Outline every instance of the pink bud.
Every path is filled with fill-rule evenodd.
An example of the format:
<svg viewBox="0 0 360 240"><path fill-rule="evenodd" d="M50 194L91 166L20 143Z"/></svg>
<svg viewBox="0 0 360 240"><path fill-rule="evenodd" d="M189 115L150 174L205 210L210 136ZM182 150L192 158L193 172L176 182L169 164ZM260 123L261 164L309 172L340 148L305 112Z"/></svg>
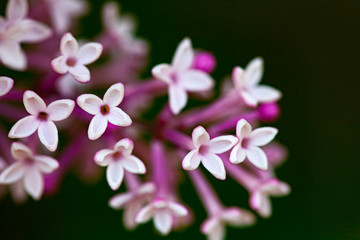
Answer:
<svg viewBox="0 0 360 240"><path fill-rule="evenodd" d="M212 73L215 69L217 64L216 59L212 53L210 52L201 51L196 53L193 65L193 68L204 71L208 73Z"/></svg>
<svg viewBox="0 0 360 240"><path fill-rule="evenodd" d="M281 110L278 104L273 102L274 103L265 103L260 105L258 109L259 117L261 121L268 122L272 122L276 120L280 115Z"/></svg>

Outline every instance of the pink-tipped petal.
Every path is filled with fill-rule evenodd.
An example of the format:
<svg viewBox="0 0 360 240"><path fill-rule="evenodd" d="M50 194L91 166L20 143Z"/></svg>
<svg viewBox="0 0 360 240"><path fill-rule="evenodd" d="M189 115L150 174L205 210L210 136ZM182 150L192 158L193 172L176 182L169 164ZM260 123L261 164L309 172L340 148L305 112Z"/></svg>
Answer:
<svg viewBox="0 0 360 240"><path fill-rule="evenodd" d="M128 114L127 115L124 111L117 107L111 107L110 112L107 116L108 121L113 124L119 126L124 126L122 127L129 126L132 124L132 121Z"/></svg>
<svg viewBox="0 0 360 240"><path fill-rule="evenodd" d="M2 172L0 176L0 183L5 184L10 184L15 182L19 180L24 176L26 168L25 168L23 163L21 162L17 162L11 165Z"/></svg>
<svg viewBox="0 0 360 240"><path fill-rule="evenodd" d="M109 164L112 160L112 156L114 153L114 151L109 149L103 149L97 152L96 153L94 159L97 165L98 164L100 166L108 166Z"/></svg>
<svg viewBox="0 0 360 240"><path fill-rule="evenodd" d="M213 175L217 178L223 180L226 178L226 173L224 165L221 159L217 155L213 154L208 154L202 158L202 163L207 170Z"/></svg>
<svg viewBox="0 0 360 240"><path fill-rule="evenodd" d="M23 96L23 100L25 108L29 114L36 115L40 112L46 112L46 105L42 98L34 92L29 90L26 90Z"/></svg>
<svg viewBox="0 0 360 240"><path fill-rule="evenodd" d="M232 150L230 156L230 161L234 164L238 164L244 161L246 157L246 149L243 149L241 146L241 144L237 144Z"/></svg>
<svg viewBox="0 0 360 240"><path fill-rule="evenodd" d="M132 152L134 147L134 144L132 140L128 138L123 138L125 139L122 139L115 144L114 149L117 151L121 151L123 155L127 156L131 155Z"/></svg>
<svg viewBox="0 0 360 240"><path fill-rule="evenodd" d="M252 128L250 124L244 119L240 119L237 123L236 130L236 135L241 141L241 139L249 137L251 133Z"/></svg>
<svg viewBox="0 0 360 240"><path fill-rule="evenodd" d="M172 61L172 67L178 71L181 70L189 69L191 66L193 62L194 58L194 52L192 48L191 41L189 38L185 38L180 43L177 48L174 57Z"/></svg>
<svg viewBox="0 0 360 240"><path fill-rule="evenodd" d="M41 143L50 151L52 151L52 152L56 150L58 143L58 131L53 121L50 120L45 122L40 123L38 130L38 135Z"/></svg>
<svg viewBox="0 0 360 240"><path fill-rule="evenodd" d="M11 138L22 138L27 137L33 134L38 128L40 123L36 118L36 117L31 115L21 119L17 122L15 124L11 129L8 135Z"/></svg>
<svg viewBox="0 0 360 240"><path fill-rule="evenodd" d="M268 168L268 163L267 158L263 150L258 147L254 146L251 146L246 150L246 154L248 159L253 165L262 170L267 170Z"/></svg>
<svg viewBox="0 0 360 240"><path fill-rule="evenodd" d="M207 145L209 143L210 139L210 137L206 130L201 126L199 126L195 128L192 133L192 139L195 147L197 148L201 146L202 145Z"/></svg>
<svg viewBox="0 0 360 240"><path fill-rule="evenodd" d="M95 115L91 121L89 125L88 132L88 136L90 140L95 140L99 138L105 131L107 127L107 122L108 124L106 117L105 117L101 115Z"/></svg>
<svg viewBox="0 0 360 240"><path fill-rule="evenodd" d="M128 203L133 199L133 194L131 193L121 193L116 195L109 200L109 206L110 206L115 209L121 209Z"/></svg>
<svg viewBox="0 0 360 240"><path fill-rule="evenodd" d="M282 95L280 91L272 87L261 85L250 91L252 96L259 102L264 103L270 102L274 102L278 101L281 97Z"/></svg>
<svg viewBox="0 0 360 240"><path fill-rule="evenodd" d="M246 85L249 87L256 85L260 82L261 79L263 74L263 62L262 58L258 57L254 59L247 65L246 70L246 77L245 82L246 80Z"/></svg>
<svg viewBox="0 0 360 240"><path fill-rule="evenodd" d="M40 169L41 172L46 173L50 173L57 169L59 166L59 164L54 158L46 156L40 155L41 156L37 155L39 156L34 156L34 160L36 161L36 165L38 169Z"/></svg>
<svg viewBox="0 0 360 240"><path fill-rule="evenodd" d="M69 68L69 72L76 80L80 82L85 83L90 81L90 72L88 68L83 65L79 64L78 64L74 67Z"/></svg>
<svg viewBox="0 0 360 240"><path fill-rule="evenodd" d="M61 53L65 56L76 56L78 52L78 44L76 40L72 35L71 33L68 33L64 34L61 40L60 47Z"/></svg>
<svg viewBox="0 0 360 240"><path fill-rule="evenodd" d="M27 65L26 55L25 54L21 48L19 43L15 41L11 41L10 40L6 41L3 41L0 45L0 58L3 63L3 64L12 69L22 71L26 69Z"/></svg>
<svg viewBox="0 0 360 240"><path fill-rule="evenodd" d="M126 158L121 160L122 166L129 172L136 174L143 174L147 171L146 170L144 163L138 158L132 155L127 157Z"/></svg>
<svg viewBox="0 0 360 240"><path fill-rule="evenodd" d="M80 64L86 65L92 63L98 59L102 53L103 47L101 44L97 43L88 43L86 44L80 48L78 55L78 60Z"/></svg>
<svg viewBox="0 0 360 240"><path fill-rule="evenodd" d="M24 144L19 142L15 142L11 144L11 153L12 157L16 159L17 160L24 160L27 158L31 158L33 157L33 153L32 153L31 149Z"/></svg>
<svg viewBox="0 0 360 240"><path fill-rule="evenodd" d="M180 74L179 73L179 77L178 81L186 90L191 92L204 91L212 89L214 85L214 82L212 78L206 73L201 71L195 70L189 70Z"/></svg>
<svg viewBox="0 0 360 240"><path fill-rule="evenodd" d="M169 99L170 107L174 115L175 114L176 115L180 113L180 112L185 106L187 102L188 97L186 91L181 86L172 84L172 85L169 86Z"/></svg>
<svg viewBox="0 0 360 240"><path fill-rule="evenodd" d="M154 216L154 223L155 227L161 234L166 235L170 232L172 225L172 217L170 212L166 210L161 210L157 212L156 213Z"/></svg>
<svg viewBox="0 0 360 240"><path fill-rule="evenodd" d="M211 139L209 143L209 147L211 152L219 154L225 152L229 150L238 142L238 138L230 135L225 135L227 136L222 136Z"/></svg>
<svg viewBox="0 0 360 240"><path fill-rule="evenodd" d="M47 113L49 114L49 118L53 121L58 121L66 119L68 117L69 117L73 110L75 105L75 102L72 100L66 99L62 99L64 100L58 100L51 103L47 108Z"/></svg>
<svg viewBox="0 0 360 240"><path fill-rule="evenodd" d="M100 113L100 108L103 104L103 102L100 98L95 95L91 94L82 94L84 95L80 95L77 99L77 104L85 111L93 115Z"/></svg>
<svg viewBox="0 0 360 240"><path fill-rule="evenodd" d="M14 80L8 77L2 76L4 77L0 77L0 96L4 96L6 94L12 89L14 84Z"/></svg>
<svg viewBox="0 0 360 240"><path fill-rule="evenodd" d="M112 190L117 190L120 186L122 182L124 174L124 170L120 161L112 161L108 166L106 171L106 175L108 183Z"/></svg>
<svg viewBox="0 0 360 240"><path fill-rule="evenodd" d="M28 168L24 177L24 184L26 192L34 198L35 200L39 200L40 199L44 189L44 183L43 178L40 172L35 167L32 167Z"/></svg>
<svg viewBox="0 0 360 240"><path fill-rule="evenodd" d="M251 142L251 144L258 146L263 146L267 144L272 141L278 132L279 131L275 128L271 127L261 127L263 128L258 128L253 131L252 132L250 136Z"/></svg>
<svg viewBox="0 0 360 240"><path fill-rule="evenodd" d="M216 217L211 217L204 221L202 225L201 226L201 232L205 234L211 234L218 229L221 224L218 218ZM221 239L220 237L219 239Z"/></svg>
<svg viewBox="0 0 360 240"><path fill-rule="evenodd" d="M122 83L119 83L112 85L106 92L103 99L104 103L108 104L109 106L113 106L113 107L117 106L122 102L124 95L124 86Z"/></svg>
<svg viewBox="0 0 360 240"><path fill-rule="evenodd" d="M20 20L26 17L26 16L28 12L28 4L27 0L9 0L9 1L6 8L6 16L8 20L13 21Z"/></svg>
<svg viewBox="0 0 360 240"><path fill-rule="evenodd" d="M159 64L152 68L152 74L155 78L164 82L168 84L172 83L171 74L172 69L170 65L166 64Z"/></svg>
<svg viewBox="0 0 360 240"><path fill-rule="evenodd" d="M67 58L63 56L60 56L52 60L51 65L54 71L60 74L66 74L64 73L68 72L68 65L67 67L66 62Z"/></svg>
<svg viewBox="0 0 360 240"><path fill-rule="evenodd" d="M197 169L201 161L201 155L200 157L197 150L192 150L192 151L188 153L185 157L182 162L182 168L189 171Z"/></svg>

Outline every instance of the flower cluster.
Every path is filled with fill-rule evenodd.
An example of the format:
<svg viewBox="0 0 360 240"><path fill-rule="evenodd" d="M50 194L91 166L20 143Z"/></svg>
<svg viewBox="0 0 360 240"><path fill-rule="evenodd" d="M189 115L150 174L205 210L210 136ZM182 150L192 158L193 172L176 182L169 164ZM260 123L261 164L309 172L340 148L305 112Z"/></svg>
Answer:
<svg viewBox="0 0 360 240"><path fill-rule="evenodd" d="M281 97L280 91L271 87L259 84L263 74L263 59L255 58L244 69L238 66L233 68L231 82L226 81L220 93L214 91L216 82L211 75L217 65L213 53L193 49L190 38L183 39L178 46L170 64L164 63L153 66L151 79L142 80L140 76L145 66L148 55L148 42L135 36L135 22L130 16L119 16L118 6L114 3L105 3L102 10L104 30L90 42L73 37L73 22L88 10L86 0L53 0L33 1L29 7L28 0L8 0L5 18L0 18L0 57L2 66L29 73L28 84L23 84L21 80L7 76L0 77L0 194L4 194L9 185L9 192L16 203L24 203L29 196L38 201L44 195L52 194L59 190L62 180L71 168L78 168L79 178L98 180L101 167L106 167L106 178L111 190L116 191L124 184L128 192L118 193L108 201L113 209L124 209L124 224L129 230L153 218L155 229L164 235L192 223L191 204L182 202L178 186L187 180L191 181L208 215L201 226L201 232L211 239L224 239L226 226L249 226L255 223L255 213L235 206L226 207L220 200L210 182L219 181L225 186L228 175L249 192L249 206L262 217L269 217L271 213L270 196L282 196L290 193L290 187L275 176L275 169L286 159L286 150L278 143L271 143L278 133L277 128L257 126L275 120L280 116L277 102ZM168 95L168 102L162 103L160 112L152 112L153 99ZM189 98L201 98L203 102L211 103L189 109L187 105ZM34 47L25 51L20 47L22 43L32 43ZM219 94L216 100L213 93Z"/></svg>

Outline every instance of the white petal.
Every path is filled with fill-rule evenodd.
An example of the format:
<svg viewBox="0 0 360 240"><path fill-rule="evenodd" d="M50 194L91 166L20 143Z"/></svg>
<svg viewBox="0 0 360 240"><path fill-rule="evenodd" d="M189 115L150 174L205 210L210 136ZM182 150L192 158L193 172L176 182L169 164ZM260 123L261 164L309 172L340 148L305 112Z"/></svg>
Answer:
<svg viewBox="0 0 360 240"><path fill-rule="evenodd" d="M204 221L202 225L201 226L201 232L205 234L210 234L214 232L218 227L219 229L219 225L221 225L221 223L217 217L211 217Z"/></svg>
<svg viewBox="0 0 360 240"><path fill-rule="evenodd" d="M116 209L120 209L122 208L128 203L132 200L133 200L133 194L129 193L121 193L116 195L109 200L109 204L112 208Z"/></svg>
<svg viewBox="0 0 360 240"><path fill-rule="evenodd" d="M147 171L146 170L144 163L138 158L132 155L127 157L126 158L121 160L121 163L124 168L128 171L132 173L139 174L143 174Z"/></svg>
<svg viewBox="0 0 360 240"><path fill-rule="evenodd" d="M286 195L290 193L290 187L287 183L278 181L277 179L273 179L275 180L270 180L270 181L262 185L260 189L261 192L266 193L272 196L282 196Z"/></svg>
<svg viewBox="0 0 360 240"><path fill-rule="evenodd" d="M210 139L210 137L206 130L201 126L199 126L195 128L192 133L192 139L195 147L197 148L201 146L202 145L207 145L209 143Z"/></svg>
<svg viewBox="0 0 360 240"><path fill-rule="evenodd" d="M25 70L27 66L27 62L25 54L22 50L19 43L14 41L9 40L7 41L3 41L0 45L0 57L3 63L8 67L17 70L21 71Z"/></svg>
<svg viewBox="0 0 360 240"><path fill-rule="evenodd" d="M69 73L78 81L83 83L91 81L90 80L90 72L88 68L83 65L79 64L75 65L77 66L71 67L69 69Z"/></svg>
<svg viewBox="0 0 360 240"><path fill-rule="evenodd" d="M2 172L0 176L0 183L5 184L9 184L13 183L17 181L23 177L26 169L23 163L21 162L17 162L11 165Z"/></svg>
<svg viewBox="0 0 360 240"><path fill-rule="evenodd" d="M241 97L247 106L252 107L256 107L258 103L257 99L253 95L252 93L245 89L241 91L240 94Z"/></svg>
<svg viewBox="0 0 360 240"><path fill-rule="evenodd" d="M11 138L22 138L27 137L33 134L38 128L40 123L35 116L30 115L21 119L17 122L15 124L11 129L8 136Z"/></svg>
<svg viewBox="0 0 360 240"><path fill-rule="evenodd" d="M172 69L170 65L166 64L159 64L152 68L152 75L157 79L165 82L169 84L172 83L171 74Z"/></svg>
<svg viewBox="0 0 360 240"><path fill-rule="evenodd" d="M235 67L233 70L232 74L232 78L234 85L238 91L242 91L245 87L246 89L245 75L245 71L240 67Z"/></svg>
<svg viewBox="0 0 360 240"><path fill-rule="evenodd" d="M230 208L225 210L222 214L222 219L232 226L244 226L253 224L255 222L255 218L253 214L249 211L237 208L238 207L232 207Z"/></svg>
<svg viewBox="0 0 360 240"><path fill-rule="evenodd" d="M25 189L29 195L31 195L35 200L39 200L40 199L44 189L44 183L43 178L40 172L34 167L29 167L31 168L28 168L24 178L24 183Z"/></svg>
<svg viewBox="0 0 360 240"><path fill-rule="evenodd" d="M27 112L33 115L37 115L40 112L45 112L46 110L46 105L42 98L34 92L33 91L27 90L24 94L23 96L23 100L25 108L26 108Z"/></svg>
<svg viewBox="0 0 360 240"><path fill-rule="evenodd" d="M77 99L77 104L85 111L93 115L100 113L100 108L103 104L103 102L100 98L95 95L91 94L82 94L84 95L80 95Z"/></svg>
<svg viewBox="0 0 360 240"><path fill-rule="evenodd" d="M246 154L248 159L252 164L258 168L263 170L267 170L268 168L268 163L267 158L263 150L258 147L254 146L251 146L246 150Z"/></svg>
<svg viewBox="0 0 360 240"><path fill-rule="evenodd" d="M4 77L0 77L0 96L2 96L6 94L12 89L14 84L14 80L8 77L2 76Z"/></svg>
<svg viewBox="0 0 360 240"><path fill-rule="evenodd" d="M274 139L274 138L278 132L279 131L275 128L271 127L261 127L263 128L258 128L253 131L252 132L250 136L251 142L251 144L258 146L263 146L267 144Z"/></svg>
<svg viewBox="0 0 360 240"><path fill-rule="evenodd" d="M123 155L127 156L131 155L132 152L134 147L134 144L132 140L128 138L123 138L125 139L122 139L115 144L114 148L116 151L120 151L124 154Z"/></svg>
<svg viewBox="0 0 360 240"><path fill-rule="evenodd" d="M232 150L230 156L230 161L234 164L238 164L244 161L246 157L246 149L241 148L241 144L237 144Z"/></svg>
<svg viewBox="0 0 360 240"><path fill-rule="evenodd" d="M32 43L43 41L51 36L52 32L50 28L44 24L40 22L29 19L25 19L20 22L18 27L23 29L22 33L18 35L17 41L21 42Z"/></svg>
<svg viewBox="0 0 360 240"><path fill-rule="evenodd" d="M254 59L247 65L246 70L246 85L248 86L252 86L257 85L260 81L262 77L263 71L263 62L262 58L258 57Z"/></svg>
<svg viewBox="0 0 360 240"><path fill-rule="evenodd" d="M214 87L214 82L212 78L206 73L202 71L194 70L189 70L187 71L182 73L178 75L178 80L180 85L184 87L187 91L193 92L209 90Z"/></svg>
<svg viewBox="0 0 360 240"><path fill-rule="evenodd" d="M103 149L97 152L96 153L94 157L95 162L100 166L108 166L109 164L112 160L112 154L114 154L114 151L109 149Z"/></svg>
<svg viewBox="0 0 360 240"><path fill-rule="evenodd" d="M202 163L207 170L213 175L217 178L223 180L226 178L226 174L223 162L222 161L217 155L213 154L208 154L202 158Z"/></svg>
<svg viewBox="0 0 360 240"><path fill-rule="evenodd" d="M78 52L78 44L76 40L72 35L71 33L68 33L64 34L61 40L60 47L61 53L66 56L76 56Z"/></svg>
<svg viewBox="0 0 360 240"><path fill-rule="evenodd" d="M152 182L147 182L149 183L145 183L138 188L137 190L137 194L139 195L148 194L152 194L154 193L156 189L156 185Z"/></svg>
<svg viewBox="0 0 360 240"><path fill-rule="evenodd" d="M102 52L103 48L103 47L101 44L93 42L94 43L88 43L81 47L78 54L78 60L80 64L86 65L91 63L97 60L100 56Z"/></svg>
<svg viewBox="0 0 360 240"><path fill-rule="evenodd" d="M201 161L201 155L200 157L197 150L192 150L192 151L188 153L185 157L182 162L182 168L189 171L197 169Z"/></svg>
<svg viewBox="0 0 360 240"><path fill-rule="evenodd" d="M170 107L172 111L174 114L178 114L185 106L187 102L187 94L185 90L181 86L172 84L172 85L169 86L169 97Z"/></svg>
<svg viewBox="0 0 360 240"><path fill-rule="evenodd" d="M72 100L66 99L61 99L63 100L58 100L51 103L47 108L47 113L49 114L49 118L53 121L58 121L66 119L70 115L74 108L75 104L76 103Z"/></svg>
<svg viewBox="0 0 360 240"><path fill-rule="evenodd" d="M138 223L143 223L147 221L151 218L155 211L155 207L154 209L153 204L149 204L144 207L136 214L135 221Z"/></svg>
<svg viewBox="0 0 360 240"><path fill-rule="evenodd" d="M95 115L91 121L89 125L88 132L88 138L91 140L95 140L99 138L105 131L107 127L107 122L108 124L106 117L105 117L101 115Z"/></svg>
<svg viewBox="0 0 360 240"><path fill-rule="evenodd" d="M13 142L11 145L11 153L13 157L14 158L18 160L24 160L27 158L31 158L33 157L33 153L32 153L31 149L24 144L19 142Z"/></svg>
<svg viewBox="0 0 360 240"><path fill-rule="evenodd" d="M124 111L117 107L111 107L109 114L107 116L108 121L113 124L119 126L130 126L132 123L132 121L130 117Z"/></svg>
<svg viewBox="0 0 360 240"><path fill-rule="evenodd" d="M246 138L250 136L252 128L250 124L244 119L240 119L237 123L236 130L236 135L240 140L240 141L244 138Z"/></svg>
<svg viewBox="0 0 360 240"><path fill-rule="evenodd" d="M172 225L172 217L169 211L164 210L160 210L155 214L154 219L154 223L155 227L161 234L165 235L169 233L171 229Z"/></svg>
<svg viewBox="0 0 360 240"><path fill-rule="evenodd" d="M124 170L120 162L121 161L112 161L108 166L106 172L107 180L109 185L112 189L113 190L117 190L120 186L122 182L124 174Z"/></svg>
<svg viewBox="0 0 360 240"><path fill-rule="evenodd" d="M69 71L67 70L69 69L66 63L67 58L63 56L60 56L52 60L51 65L54 71L60 74L64 74Z"/></svg>
<svg viewBox="0 0 360 240"><path fill-rule="evenodd" d="M270 199L265 195L260 193L260 192L257 191L253 193L250 198L250 204L251 208L257 211L262 217L267 218L271 216L271 206Z"/></svg>
<svg viewBox="0 0 360 240"><path fill-rule="evenodd" d="M173 213L177 216L186 216L188 214L188 210L182 205L178 203L170 201L169 200L168 205L169 209L171 209Z"/></svg>
<svg viewBox="0 0 360 240"><path fill-rule="evenodd" d="M106 92L103 99L104 103L108 104L110 106L117 106L122 102L124 95L124 86L122 83L119 83L112 85Z"/></svg>
<svg viewBox="0 0 360 240"><path fill-rule="evenodd" d="M278 90L268 86L262 85L250 90L251 94L257 101L262 103L269 102L274 102L280 99L281 97L281 92Z"/></svg>
<svg viewBox="0 0 360 240"><path fill-rule="evenodd" d="M58 131L53 121L49 120L45 122L41 122L38 129L38 135L41 142L48 150L53 152L54 151L56 150L58 143Z"/></svg>
<svg viewBox="0 0 360 240"><path fill-rule="evenodd" d="M185 38L178 46L175 53L172 63L173 68L179 71L180 70L189 69L191 66L193 62L194 56L194 52L192 48L191 42L189 38Z"/></svg>
<svg viewBox="0 0 360 240"><path fill-rule="evenodd" d="M33 157L36 162L36 165L41 172L46 173L50 173L57 169L59 166L59 164L54 158L46 156L38 155Z"/></svg>
<svg viewBox="0 0 360 240"><path fill-rule="evenodd" d="M227 136L222 136L211 139L209 143L209 147L211 152L216 153L221 153L225 152L229 150L238 142L238 138L230 135L225 135Z"/></svg>
<svg viewBox="0 0 360 240"><path fill-rule="evenodd" d="M22 19L27 15L28 11L28 5L27 0L9 0L9 1L6 8L6 16L8 20L14 21Z"/></svg>

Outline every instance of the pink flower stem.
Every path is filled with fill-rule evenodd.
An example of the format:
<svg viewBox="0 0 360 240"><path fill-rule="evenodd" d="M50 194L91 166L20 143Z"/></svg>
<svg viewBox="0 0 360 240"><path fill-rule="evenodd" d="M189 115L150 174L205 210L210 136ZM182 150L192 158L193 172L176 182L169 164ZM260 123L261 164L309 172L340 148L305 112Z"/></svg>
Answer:
<svg viewBox="0 0 360 240"><path fill-rule="evenodd" d="M163 146L161 142L157 140L155 140L155 141L151 143L151 152L153 172L153 178L157 188L156 198L167 199L169 196L169 177L168 172L167 162L165 158L165 151Z"/></svg>
<svg viewBox="0 0 360 240"><path fill-rule="evenodd" d="M192 140L190 137L176 130L172 130L168 129L163 132L163 137L172 143L183 149L187 150L191 150L194 148Z"/></svg>
<svg viewBox="0 0 360 240"><path fill-rule="evenodd" d="M127 187L130 191L134 191L138 189L141 184L139 178L139 177L134 174L130 173L126 171L125 172L125 183Z"/></svg>
<svg viewBox="0 0 360 240"><path fill-rule="evenodd" d="M228 159L222 156L221 157L223 160L225 167L227 171L232 177L235 180L241 185L243 186L250 192L257 187L259 183L259 179L254 175L253 175L244 169L240 166L232 164Z"/></svg>
<svg viewBox="0 0 360 240"><path fill-rule="evenodd" d="M158 95L163 93L167 91L167 86L164 82L150 79L151 80L146 80L139 83L135 85L130 85L126 86L125 96L125 100L142 94L148 94L154 96L154 95Z"/></svg>

